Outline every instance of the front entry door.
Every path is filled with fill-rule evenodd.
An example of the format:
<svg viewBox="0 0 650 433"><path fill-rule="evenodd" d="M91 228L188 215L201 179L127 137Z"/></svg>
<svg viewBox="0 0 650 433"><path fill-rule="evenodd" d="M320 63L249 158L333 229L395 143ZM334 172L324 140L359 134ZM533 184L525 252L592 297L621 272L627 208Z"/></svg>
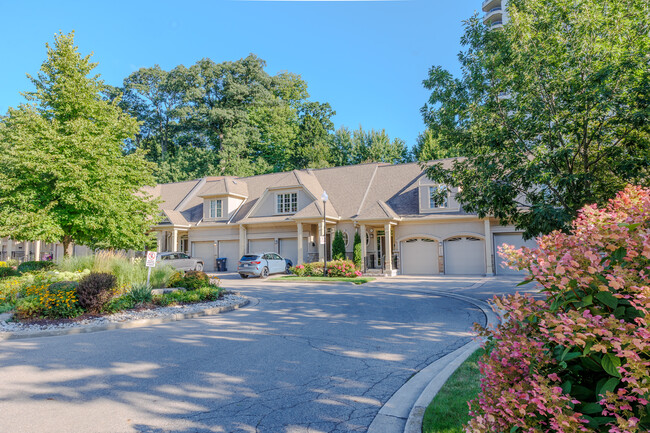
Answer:
<svg viewBox="0 0 650 433"><path fill-rule="evenodd" d="M382 268L382 260L384 256L384 243L385 237L382 230L382 232L378 232L377 239L377 250L376 261L377 259L376 267L378 268Z"/></svg>

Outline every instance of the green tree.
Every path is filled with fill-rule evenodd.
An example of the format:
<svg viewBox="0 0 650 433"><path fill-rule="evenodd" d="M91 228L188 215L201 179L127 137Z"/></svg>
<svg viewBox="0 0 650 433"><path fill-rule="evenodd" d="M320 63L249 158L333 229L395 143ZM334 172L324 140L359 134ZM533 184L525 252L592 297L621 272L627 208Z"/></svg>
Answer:
<svg viewBox="0 0 650 433"><path fill-rule="evenodd" d="M353 260L356 267L360 269L362 266L363 257L362 256L362 251L361 238L359 232L355 232L354 242L353 247Z"/></svg>
<svg viewBox="0 0 650 433"><path fill-rule="evenodd" d="M299 110L299 114L300 120L297 141L293 154L293 167L298 169L307 168L321 168L330 166L329 159L330 159L331 137L330 133L335 129L331 117L336 114L332 109L329 103L307 102L302 104Z"/></svg>
<svg viewBox="0 0 650 433"><path fill-rule="evenodd" d="M426 130L417 136L417 142L413 150L414 158L420 161L429 161L453 157L462 156L462 151L460 147L456 145L452 145L443 141L429 129Z"/></svg>
<svg viewBox="0 0 650 433"><path fill-rule="evenodd" d="M650 164L650 70L648 64L650 21L650 4L645 0L585 0L578 2L559 0L510 0L507 9L509 21L501 30L490 31L476 15L467 22L462 42L466 48L459 56L463 78L456 78L440 67L433 67L423 85L432 91L428 106L423 107L424 118L433 135L447 143L458 143L467 159L457 161L449 171L438 165L427 169L431 178L447 185L463 186L457 197L465 210L483 217L491 215L525 230L527 237L566 228L584 204L605 202L628 183L647 184Z"/></svg>
<svg viewBox="0 0 650 433"><path fill-rule="evenodd" d="M142 187L154 184L152 165L145 160L140 150L123 156L124 140L133 139L138 129L138 122L118 108L119 97L109 103L101 97L105 87L98 75L88 76L96 66L88 56L81 56L74 44L74 34L56 34L53 48L47 45L47 60L43 63L37 78L30 77L37 90L23 94L31 103L10 109L0 123L0 236L9 236L18 240L40 240L63 243L66 255L72 242L93 247L142 249L150 239L147 234L158 212L157 203L142 191Z"/></svg>
<svg viewBox="0 0 650 433"><path fill-rule="evenodd" d="M342 231L337 230L335 234L332 246L332 256L334 260L344 260L346 257L345 244Z"/></svg>

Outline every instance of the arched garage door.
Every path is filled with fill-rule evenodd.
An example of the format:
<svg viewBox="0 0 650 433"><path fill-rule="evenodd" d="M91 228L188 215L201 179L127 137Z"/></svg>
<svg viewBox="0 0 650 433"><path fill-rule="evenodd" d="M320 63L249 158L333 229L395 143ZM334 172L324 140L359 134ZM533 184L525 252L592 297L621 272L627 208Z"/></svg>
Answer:
<svg viewBox="0 0 650 433"><path fill-rule="evenodd" d="M494 235L495 259L496 264L495 269L497 275L525 275L527 271L520 271L510 268L505 264L505 260L499 255L499 247L505 244L513 246L518 249L524 246L533 249L537 248L537 242L533 239L525 241L520 233L499 233Z"/></svg>
<svg viewBox="0 0 650 433"><path fill-rule="evenodd" d="M445 274L486 274L485 251L485 245L483 240L477 238L463 236L448 239L444 241Z"/></svg>
<svg viewBox="0 0 650 433"><path fill-rule="evenodd" d="M433 275L438 274L438 242L424 238L415 238L402 241L400 246L401 250L401 266L403 275Z"/></svg>

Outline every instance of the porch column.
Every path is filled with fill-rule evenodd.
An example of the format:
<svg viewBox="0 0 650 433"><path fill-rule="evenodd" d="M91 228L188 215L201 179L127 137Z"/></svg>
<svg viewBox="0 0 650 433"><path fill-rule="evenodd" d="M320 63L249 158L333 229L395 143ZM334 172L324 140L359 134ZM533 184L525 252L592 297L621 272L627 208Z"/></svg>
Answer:
<svg viewBox="0 0 650 433"><path fill-rule="evenodd" d="M493 270L492 259L492 241L490 229L490 223L489 219L484 219L485 241L485 247L486 269L486 276L494 276Z"/></svg>
<svg viewBox="0 0 650 433"><path fill-rule="evenodd" d="M6 258L7 260L11 260L12 259L13 245L13 240L10 238L8 238L7 241L7 254Z"/></svg>
<svg viewBox="0 0 650 433"><path fill-rule="evenodd" d="M157 246L156 250L159 252L162 252L163 246L163 240L164 232L162 231L157 231L156 234L157 242Z"/></svg>
<svg viewBox="0 0 650 433"><path fill-rule="evenodd" d="M392 274L392 249L391 228L391 224L384 224L384 233L385 255L385 269L387 273Z"/></svg>
<svg viewBox="0 0 650 433"><path fill-rule="evenodd" d="M365 224L361 224L360 227L361 246L362 266L362 272L366 272L366 259L367 255L366 234L366 228Z"/></svg>
<svg viewBox="0 0 650 433"><path fill-rule="evenodd" d="M296 266L299 265L303 264L303 228L302 223L298 223L297 226L297 261Z"/></svg>
<svg viewBox="0 0 650 433"><path fill-rule="evenodd" d="M172 232L172 252L178 252L178 231L175 227Z"/></svg>
<svg viewBox="0 0 650 433"><path fill-rule="evenodd" d="M23 246L24 252L23 261L29 261L30 259L30 254L31 244L29 241L25 241L23 242Z"/></svg>
<svg viewBox="0 0 650 433"><path fill-rule="evenodd" d="M247 231L245 226L240 224L239 229L239 254L240 258L244 255L246 254L247 234Z"/></svg>
<svg viewBox="0 0 650 433"><path fill-rule="evenodd" d="M319 261L324 261L326 256L325 254L326 252L326 229L325 225L323 221L320 221L318 227L319 225L319 245L318 249L319 253Z"/></svg>
<svg viewBox="0 0 650 433"><path fill-rule="evenodd" d="M42 241L38 240L34 242L34 260L36 261L40 261L41 259L41 242Z"/></svg>

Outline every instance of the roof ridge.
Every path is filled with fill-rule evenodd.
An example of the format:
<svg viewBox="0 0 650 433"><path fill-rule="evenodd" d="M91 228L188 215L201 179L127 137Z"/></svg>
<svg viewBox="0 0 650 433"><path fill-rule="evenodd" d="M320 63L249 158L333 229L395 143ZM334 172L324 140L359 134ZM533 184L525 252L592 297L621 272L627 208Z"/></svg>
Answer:
<svg viewBox="0 0 650 433"><path fill-rule="evenodd" d="M379 165L376 165L370 180L369 179L368 185L357 210L356 214L358 215L360 214L371 187L374 181L375 176L377 172Z"/></svg>
<svg viewBox="0 0 650 433"><path fill-rule="evenodd" d="M175 210L179 209L187 203L200 189L206 182L206 178L205 177L201 179L195 184L195 185L185 196L178 204L173 210Z"/></svg>

